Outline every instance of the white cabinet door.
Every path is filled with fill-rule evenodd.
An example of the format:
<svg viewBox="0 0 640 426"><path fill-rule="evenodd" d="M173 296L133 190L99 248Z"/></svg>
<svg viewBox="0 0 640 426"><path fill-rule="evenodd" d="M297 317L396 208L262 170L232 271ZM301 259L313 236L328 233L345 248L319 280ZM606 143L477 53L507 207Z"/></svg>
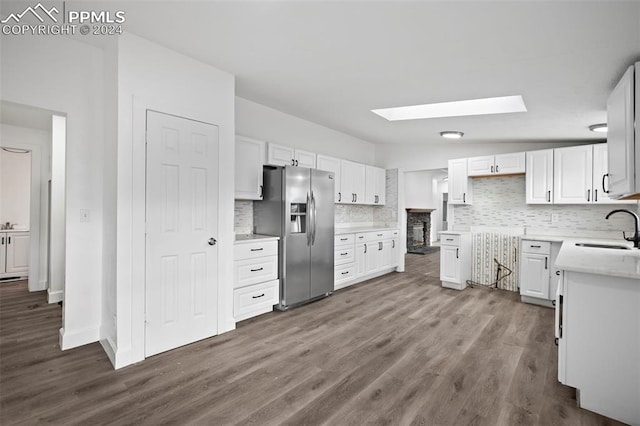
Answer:
<svg viewBox="0 0 640 426"><path fill-rule="evenodd" d="M368 254L369 244L367 243L357 243L355 247L356 247L355 260L355 278L360 277L366 275L366 258Z"/></svg>
<svg viewBox="0 0 640 426"><path fill-rule="evenodd" d="M521 266L521 274L520 291L521 295L545 299L549 299L549 256L545 254L540 254L522 253Z"/></svg>
<svg viewBox="0 0 640 426"><path fill-rule="evenodd" d="M608 157L608 167L609 173L608 182L609 196L616 197L636 193L635 172L634 104L634 67L630 66L627 70L608 98L607 103L607 118L608 130L607 135Z"/></svg>
<svg viewBox="0 0 640 426"><path fill-rule="evenodd" d="M468 176L477 176L490 175L495 173L494 168L494 156L493 155L489 156L472 157L467 159L467 172Z"/></svg>
<svg viewBox="0 0 640 426"><path fill-rule="evenodd" d="M342 160L341 168L342 174L341 178L342 180L342 202L349 204L365 204L365 199L364 195L365 191L365 166L362 164L353 162L346 160Z"/></svg>
<svg viewBox="0 0 640 426"><path fill-rule="evenodd" d="M399 258L400 254L398 240L396 239L392 239L391 242L391 267L397 267L399 263Z"/></svg>
<svg viewBox="0 0 640 426"><path fill-rule="evenodd" d="M554 149L554 204L582 204L591 202L593 197L592 186L592 163L593 149L591 145L570 147Z"/></svg>
<svg viewBox="0 0 640 426"><path fill-rule="evenodd" d="M468 182L469 179L467 173L467 158L450 160L449 159L448 177L449 192L448 204L472 204L471 188Z"/></svg>
<svg viewBox="0 0 640 426"><path fill-rule="evenodd" d="M236 136L235 145L235 199L252 200L261 200L263 193L263 168L265 157L265 142L240 136Z"/></svg>
<svg viewBox="0 0 640 426"><path fill-rule="evenodd" d="M27 272L29 268L30 240L29 232L21 232L19 233L7 233L6 250L6 265L5 272L8 273Z"/></svg>
<svg viewBox="0 0 640 426"><path fill-rule="evenodd" d="M637 200L617 200L610 198L609 194L607 194L608 162L608 148L606 143L602 143L593 145L593 184L592 182L593 196L592 201L601 204L635 204Z"/></svg>
<svg viewBox="0 0 640 426"><path fill-rule="evenodd" d="M0 233L0 274L5 273L6 271L6 254L7 234L5 233Z"/></svg>
<svg viewBox="0 0 640 426"><path fill-rule="evenodd" d="M384 205L386 201L386 170L382 168L377 168L376 177L377 184L376 185L377 187L375 204L380 205Z"/></svg>
<svg viewBox="0 0 640 426"><path fill-rule="evenodd" d="M379 241L380 247L378 253L378 266L379 270L383 270L388 269L392 267L392 241L390 240Z"/></svg>
<svg viewBox="0 0 640 426"><path fill-rule="evenodd" d="M341 185L341 160L336 158L331 157L318 154L317 157L317 169L332 172L334 173L334 202L339 204L342 200Z"/></svg>
<svg viewBox="0 0 640 426"><path fill-rule="evenodd" d="M267 156L267 164L275 166L295 165L294 162L295 161L294 156L295 156L294 149L290 147L276 144L270 142L268 143Z"/></svg>
<svg viewBox="0 0 640 426"><path fill-rule="evenodd" d="M519 153L513 153L496 155L494 163L494 170L496 174L516 174L525 173L525 159L526 157L524 151Z"/></svg>
<svg viewBox="0 0 640 426"><path fill-rule="evenodd" d="M295 149L294 154L295 165L301 167L316 168L316 153Z"/></svg>
<svg viewBox="0 0 640 426"><path fill-rule="evenodd" d="M553 202L553 173L554 153L552 148L547 150L543 150L526 152L526 204L549 204Z"/></svg>
<svg viewBox="0 0 640 426"><path fill-rule="evenodd" d="M385 203L386 178L386 170L384 169L367 165L365 168L365 204L382 205Z"/></svg>
<svg viewBox="0 0 640 426"><path fill-rule="evenodd" d="M456 283L459 283L461 275L460 261L459 256L459 248L455 246L441 246L440 255L440 275L441 281Z"/></svg>

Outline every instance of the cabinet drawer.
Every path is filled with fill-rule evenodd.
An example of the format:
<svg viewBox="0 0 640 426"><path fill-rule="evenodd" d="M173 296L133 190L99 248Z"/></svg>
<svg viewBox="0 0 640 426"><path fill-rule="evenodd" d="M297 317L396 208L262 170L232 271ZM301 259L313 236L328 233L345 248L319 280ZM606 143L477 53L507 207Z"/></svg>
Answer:
<svg viewBox="0 0 640 426"><path fill-rule="evenodd" d="M349 247L347 248L343 248L335 250L334 263L336 266L348 263L352 263L354 260L354 247Z"/></svg>
<svg viewBox="0 0 640 426"><path fill-rule="evenodd" d="M441 236L441 245L454 246L459 246L460 244L460 236L458 235L446 235L446 234Z"/></svg>
<svg viewBox="0 0 640 426"><path fill-rule="evenodd" d="M550 253L551 242L542 241L522 240L522 252L525 253L551 254Z"/></svg>
<svg viewBox="0 0 640 426"><path fill-rule="evenodd" d="M391 230L393 231L389 231L391 235L392 238L397 239L399 236L399 230Z"/></svg>
<svg viewBox="0 0 640 426"><path fill-rule="evenodd" d="M234 260L238 261L239 260L249 259L267 256L276 255L278 254L278 241L266 241L262 242L256 242L236 244L234 246Z"/></svg>
<svg viewBox="0 0 640 426"><path fill-rule="evenodd" d="M273 280L278 278L278 267L277 256L267 256L262 258L241 260L234 262L234 288L238 288L257 283Z"/></svg>
<svg viewBox="0 0 640 426"><path fill-rule="evenodd" d="M335 235L335 246L337 247L343 245L349 245L354 243L355 239L355 235L353 234L343 234L339 235Z"/></svg>
<svg viewBox="0 0 640 426"><path fill-rule="evenodd" d="M338 285L342 283L350 281L355 279L355 267L352 265L347 265L335 268L335 273L334 285Z"/></svg>
<svg viewBox="0 0 640 426"><path fill-rule="evenodd" d="M381 231L375 231L357 234L356 235L356 242L369 242L385 240L392 238L392 232L394 231L388 230Z"/></svg>
<svg viewBox="0 0 640 426"><path fill-rule="evenodd" d="M274 280L269 282L257 284L234 290L234 316L236 320L249 318L251 313L268 311L274 305L278 303L279 293L279 280Z"/></svg>

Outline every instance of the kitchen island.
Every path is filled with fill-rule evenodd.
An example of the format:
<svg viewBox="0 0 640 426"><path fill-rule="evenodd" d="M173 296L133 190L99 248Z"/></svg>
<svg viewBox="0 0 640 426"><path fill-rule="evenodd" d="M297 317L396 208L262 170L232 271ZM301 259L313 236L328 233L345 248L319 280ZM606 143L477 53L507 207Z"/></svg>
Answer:
<svg viewBox="0 0 640 426"><path fill-rule="evenodd" d="M558 345L558 378L561 383L576 388L578 401L581 407L630 424L640 424L640 250L580 246L581 240L564 240L556 261L556 267L562 270L562 279L558 288L556 300L556 334ZM616 245L629 246L624 243L615 242Z"/></svg>

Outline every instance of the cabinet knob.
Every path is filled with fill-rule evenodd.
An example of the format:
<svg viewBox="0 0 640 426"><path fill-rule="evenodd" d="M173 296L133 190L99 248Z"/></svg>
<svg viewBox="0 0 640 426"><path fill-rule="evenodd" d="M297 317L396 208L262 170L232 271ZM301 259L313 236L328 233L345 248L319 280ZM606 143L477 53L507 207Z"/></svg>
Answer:
<svg viewBox="0 0 640 426"><path fill-rule="evenodd" d="M216 239L212 237L212 238L209 239L208 242L209 245L212 246L216 245L217 241Z"/></svg>

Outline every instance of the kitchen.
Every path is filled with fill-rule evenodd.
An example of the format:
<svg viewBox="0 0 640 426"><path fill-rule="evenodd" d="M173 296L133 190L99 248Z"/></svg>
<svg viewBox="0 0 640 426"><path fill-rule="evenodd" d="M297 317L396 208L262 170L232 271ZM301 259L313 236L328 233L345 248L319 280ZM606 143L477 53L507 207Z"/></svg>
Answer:
<svg viewBox="0 0 640 426"><path fill-rule="evenodd" d="M354 5L297 5L302 16L356 18L365 13L370 19L361 28L374 42L348 37L349 28L335 24L345 32L328 52L323 41L314 37L321 29L292 21L265 6L255 8L219 4L214 14L203 4L194 9L157 5L153 12L156 19L143 25L141 8L122 6L127 12L130 34L123 35L112 49L70 39L3 37L3 100L68 114L66 267L64 317L59 346L68 354L99 341L115 367L159 362L145 354L145 274L145 233L145 167L144 122L146 109L164 111L218 125L219 192L217 232L206 235L214 240L210 250L217 255L216 332L222 340L243 335L243 323L237 329L234 313L234 234L252 231L257 202L234 201L234 157L236 135L358 165L366 171L368 166L385 170L385 193L373 192L373 203L359 204L356 190L353 205L335 204L335 228L397 229L403 250L406 236L403 216L409 207L403 200L404 172L446 168L449 160L591 145L605 140L589 130L587 126L606 121L606 98L636 53L638 12L635 4L588 3L575 10L568 4L556 5L552 13L536 4L516 5L455 7L418 5L396 10L387 3L362 9ZM213 16L212 32L225 28L224 22L242 22L249 28L281 27L309 36L302 45L290 39L256 49L257 38L238 49L256 54L227 58L201 58L187 45L162 38L163 31L153 26L176 19L175 13L188 21L195 16ZM529 112L454 119L446 118L391 123L371 113L372 108L507 95L522 93ZM421 37L427 27L452 37L437 56L450 66L442 71L458 83L444 85L444 75L434 75L433 63L414 64L414 70L404 79L392 78L406 68L400 41L374 31L391 16L397 18L397 34L410 34L423 49L438 49L436 38ZM631 231L631 220L615 215L606 222L602 206L563 207L554 204L537 211L541 213L534 225L540 231L572 221L578 210L586 215L588 224L573 229L610 231L617 240L622 230ZM522 207L512 215L526 215L538 207L525 203L526 178L520 177L472 178L473 202L469 207L452 204L450 226L475 226L483 205L481 194L491 192L490 181L522 195ZM291 54L305 70L283 68L275 75L264 69L262 74L270 77L270 90L310 101L306 107L261 93L241 66L257 69L258 64L283 63ZM295 318L340 299L366 295L368 285L386 278L399 291L398 274L385 274L368 283L351 285L325 299L282 314ZM353 68L334 73L312 61L308 52L326 52L324 64L350 64ZM342 111L345 123L326 115L339 105L354 106L363 101L357 117ZM463 37L443 26L460 14L470 20ZM604 46L599 65L583 73L591 46ZM368 247L394 247L394 235L373 235ZM464 131L463 140L443 142L438 132L448 130ZM389 81L402 81L413 88L402 97L394 94ZM363 278L397 268L412 274L401 255L397 266L381 267ZM487 224L504 228L526 226L509 217L502 223ZM202 40L229 40L240 35L204 35ZM533 22L548 22L549 32L540 35ZM523 26L522 36L510 38L514 23ZM304 85L295 78L296 73L318 83ZM471 298L475 288L461 291L461 301ZM90 221L80 221L79 210L90 211ZM354 241L354 262L340 272L357 271ZM426 74L435 84L419 90ZM400 296L381 289L381 296L393 300ZM388 52L385 62L376 53L382 45ZM76 87L78 92L66 93L55 87ZM361 131L349 130L348 123L359 123ZM267 320L277 334L276 316ZM480 46L502 46L489 53ZM546 98L535 95L548 85ZM341 319L349 319L349 314L335 310ZM554 58L552 62L535 64L543 58ZM576 94L594 86L583 98ZM530 82L525 94L520 81ZM501 31L486 31L487 23ZM13 84L26 81L39 82L33 85ZM304 114L315 104L318 112ZM332 94L332 99L322 99L321 93ZM94 93L92 100L78 93ZM157 70L154 64L172 64ZM190 82L174 88L175 81ZM490 57L480 63L480 53ZM79 77L69 69L82 70ZM214 51L227 52L223 45Z"/></svg>

